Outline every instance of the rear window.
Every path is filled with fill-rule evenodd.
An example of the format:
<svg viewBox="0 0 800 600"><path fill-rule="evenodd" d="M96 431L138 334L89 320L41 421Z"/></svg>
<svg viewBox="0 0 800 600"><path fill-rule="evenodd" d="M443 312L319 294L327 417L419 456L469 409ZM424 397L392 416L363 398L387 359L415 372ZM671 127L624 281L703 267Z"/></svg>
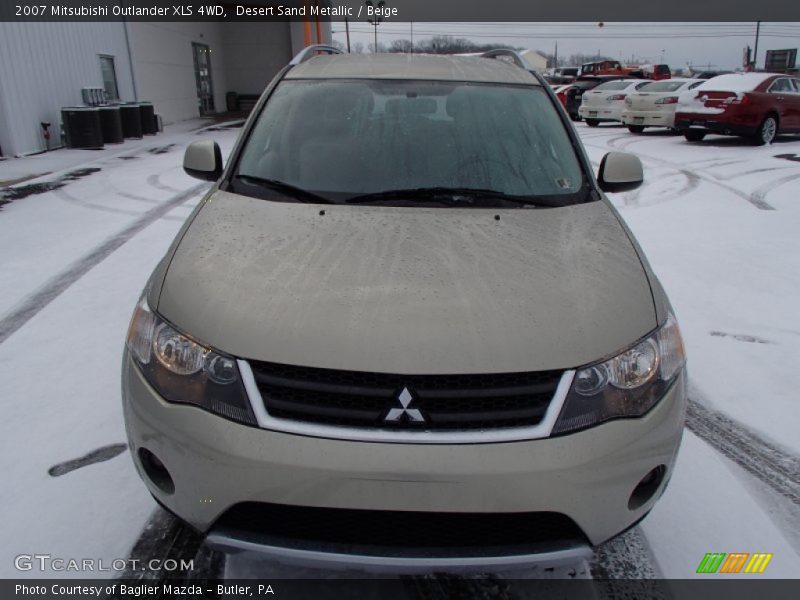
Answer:
<svg viewBox="0 0 800 600"><path fill-rule="evenodd" d="M671 72L668 66L669 65L656 65L654 69L654 73L660 75L664 75L671 74Z"/></svg>
<svg viewBox="0 0 800 600"><path fill-rule="evenodd" d="M677 90L687 83L683 81L666 80L664 81L654 82L648 85L644 91L648 93L668 92L672 92Z"/></svg>
<svg viewBox="0 0 800 600"><path fill-rule="evenodd" d="M235 174L244 178L279 181L338 203L355 197L392 191L428 188L490 190L515 197L544 199L543 205L565 205L585 200L586 190L582 168L566 130L546 91L537 86L489 85L452 82L364 80L294 80L282 82L269 99L245 145ZM254 192L246 185L238 185L234 184L238 193Z"/></svg>
<svg viewBox="0 0 800 600"><path fill-rule="evenodd" d="M595 91L606 91L621 90L626 88L631 85L631 81L618 80L620 81L610 81L602 84L594 88Z"/></svg>

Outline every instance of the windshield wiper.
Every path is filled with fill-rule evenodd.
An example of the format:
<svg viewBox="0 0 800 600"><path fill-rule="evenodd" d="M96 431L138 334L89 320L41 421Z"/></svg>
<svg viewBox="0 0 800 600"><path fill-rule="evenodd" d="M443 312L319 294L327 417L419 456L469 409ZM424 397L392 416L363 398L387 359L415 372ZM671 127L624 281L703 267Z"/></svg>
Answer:
<svg viewBox="0 0 800 600"><path fill-rule="evenodd" d="M535 202L528 197L509 195L492 189L437 187L390 190L355 196L350 198L346 201L348 204L367 203L398 199L435 202L451 205L464 205L476 207L484 206L488 204L492 207L507 203L530 206L548 206L547 204ZM494 200L498 202L487 202L488 200Z"/></svg>
<svg viewBox="0 0 800 600"><path fill-rule="evenodd" d="M237 174L235 178L243 181L248 184L272 190L301 202L318 203L324 203L328 204L333 203L329 199L309 191L287 183L277 180L242 174Z"/></svg>

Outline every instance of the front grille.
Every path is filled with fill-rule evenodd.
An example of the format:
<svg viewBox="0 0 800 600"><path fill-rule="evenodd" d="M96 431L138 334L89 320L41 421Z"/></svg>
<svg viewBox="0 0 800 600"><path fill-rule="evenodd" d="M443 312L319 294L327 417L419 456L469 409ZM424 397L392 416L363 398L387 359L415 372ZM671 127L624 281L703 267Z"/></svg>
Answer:
<svg viewBox="0 0 800 600"><path fill-rule="evenodd" d="M542 420L562 376L562 371L451 375L406 375L333 370L252 361L251 367L267 411L272 417L339 426L437 430L468 430L533 426ZM396 421L387 420L391 410L403 407L399 399L405 389L412 398L406 408L420 413L424 421L416 421L408 411L402 413Z"/></svg>
<svg viewBox="0 0 800 600"><path fill-rule="evenodd" d="M218 519L212 529L234 538L278 546L337 552L400 556L407 554L438 556L481 556L543 552L587 544L585 535L569 517L555 512L493 513L447 513L346 509L294 506L254 502L246 502L232 506Z"/></svg>

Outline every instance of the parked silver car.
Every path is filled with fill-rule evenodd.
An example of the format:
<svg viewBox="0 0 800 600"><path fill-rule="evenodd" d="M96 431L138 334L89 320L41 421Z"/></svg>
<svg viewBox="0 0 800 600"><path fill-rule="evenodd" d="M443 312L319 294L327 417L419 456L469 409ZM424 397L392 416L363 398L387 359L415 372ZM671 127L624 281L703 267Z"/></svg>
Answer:
<svg viewBox="0 0 800 600"><path fill-rule="evenodd" d="M481 57L336 54L333 49L313 47L300 54L269 84L224 168L217 144L199 141L187 148L184 165L188 173L216 182L195 210L152 275L133 315L123 359L122 393L129 443L138 472L158 502L207 536L210 545L227 550L256 549L288 562L400 571L477 569L562 564L591 555L591 549L642 520L662 493L672 473L685 415L685 363L681 337L666 295L637 244L603 192L633 189L643 181L639 159L619 152L606 155L595 178L575 132L549 87L514 53L497 51Z"/></svg>

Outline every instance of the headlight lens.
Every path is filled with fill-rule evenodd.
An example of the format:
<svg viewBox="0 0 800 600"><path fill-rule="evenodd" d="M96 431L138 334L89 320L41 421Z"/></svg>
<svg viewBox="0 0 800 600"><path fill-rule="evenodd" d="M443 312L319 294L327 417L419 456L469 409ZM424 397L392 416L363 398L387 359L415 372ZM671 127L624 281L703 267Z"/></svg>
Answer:
<svg viewBox="0 0 800 600"><path fill-rule="evenodd" d="M553 430L553 434L561 434L586 428L615 418L636 417L642 416L652 408L670 387L685 364L685 354L678 326L674 317L670 314L662 327L649 337L611 359L604 362L582 368L577 371L560 415Z"/></svg>
<svg viewBox="0 0 800 600"><path fill-rule="evenodd" d="M234 359L202 345L183 334L150 310L143 298L135 309L129 329L126 344L131 356L151 386L168 402L191 404L232 420L250 425L256 425L256 420L249 403Z"/></svg>

